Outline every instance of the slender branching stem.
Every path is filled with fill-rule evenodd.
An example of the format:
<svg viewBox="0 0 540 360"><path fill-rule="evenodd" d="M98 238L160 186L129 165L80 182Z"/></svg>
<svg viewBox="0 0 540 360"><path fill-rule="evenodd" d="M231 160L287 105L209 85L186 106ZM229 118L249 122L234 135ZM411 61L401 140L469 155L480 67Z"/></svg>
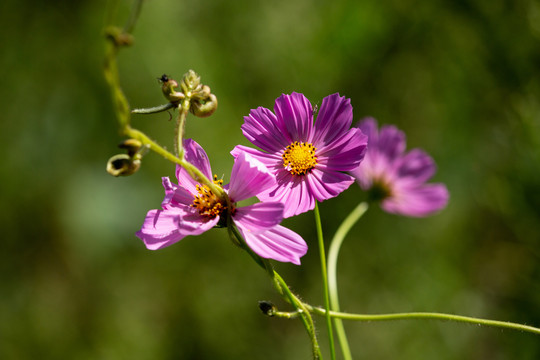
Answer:
<svg viewBox="0 0 540 360"><path fill-rule="evenodd" d="M283 299L292 305L295 310L294 312L286 313L281 313L277 316L282 317L293 318L300 317L301 320L310 338L312 348L313 358L317 360L322 360L322 356L316 333L315 325L308 306L293 293L285 281L274 269L268 259L262 258L253 252L247 245L239 232L234 225L229 227L230 235L236 238L234 242L243 248L267 273L271 279L274 287Z"/></svg>
<svg viewBox="0 0 540 360"><path fill-rule="evenodd" d="M328 281L330 301L330 308L334 311L340 311L338 294L337 279L337 264L339 251L346 236L355 223L357 222L368 209L368 203L362 202L346 217L336 232L330 244L328 256ZM334 322L336 331L336 335L342 351L343 356L345 360L352 360L352 355L346 335L343 322L340 318L335 317Z"/></svg>
<svg viewBox="0 0 540 360"><path fill-rule="evenodd" d="M330 311L330 316L334 318L338 318L346 320L362 321L366 322L381 321L404 320L420 319L427 320L438 320L459 322L494 327L503 328L527 332L540 335L540 328L511 322L484 319L480 318L435 312L410 312L387 314L356 314L332 311ZM313 307L306 304L307 308L314 313L319 315L326 316L327 313L325 309L320 307Z"/></svg>
<svg viewBox="0 0 540 360"><path fill-rule="evenodd" d="M324 241L323 237L321 220L317 202L315 202L314 214L315 218L319 250L320 258L322 279L323 285L324 301L326 312L326 321L328 333L329 343L331 358L332 360L336 359L332 323L329 311L330 311L330 306L327 271L326 266L326 262Z"/></svg>

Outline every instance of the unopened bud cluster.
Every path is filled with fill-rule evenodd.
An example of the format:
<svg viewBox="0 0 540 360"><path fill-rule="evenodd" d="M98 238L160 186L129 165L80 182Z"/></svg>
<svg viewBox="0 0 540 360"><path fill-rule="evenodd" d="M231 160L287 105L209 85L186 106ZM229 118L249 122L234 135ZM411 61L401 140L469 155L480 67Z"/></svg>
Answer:
<svg viewBox="0 0 540 360"><path fill-rule="evenodd" d="M161 83L161 90L168 102L169 103L150 108L133 109L130 113L143 114L153 114L176 108L180 110L180 114L179 118L185 119L188 110L198 117L207 117L214 113L218 105L217 97L211 93L210 87L201 83L200 76L192 70L189 70L183 77L180 83L166 75L162 75L159 79ZM107 172L114 176L127 176L137 172L141 165L142 153L149 145L144 146L139 140L133 139L129 139L118 145L123 149L127 150L127 154L118 154L110 158L107 164ZM181 134L183 130L184 122L180 120L177 124L177 134ZM181 143L181 140L176 142Z"/></svg>
<svg viewBox="0 0 540 360"><path fill-rule="evenodd" d="M190 111L195 115L199 117L208 117L216 110L218 105L217 98L211 91L210 87L201 83L199 75L192 70L189 70L183 77L183 78L179 85L176 80L170 79L167 75L163 75L160 79L162 83L162 92L168 101L176 105L180 104L184 100L186 99L190 101Z"/></svg>

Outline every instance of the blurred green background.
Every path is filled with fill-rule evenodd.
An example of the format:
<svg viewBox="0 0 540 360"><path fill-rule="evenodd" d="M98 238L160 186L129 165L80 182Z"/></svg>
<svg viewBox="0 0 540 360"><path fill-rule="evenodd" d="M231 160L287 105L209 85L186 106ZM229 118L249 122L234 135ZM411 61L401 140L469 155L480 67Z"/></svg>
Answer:
<svg viewBox="0 0 540 360"><path fill-rule="evenodd" d="M219 98L219 110L207 120L190 117L187 133L207 149L215 173L228 175L233 161L228 152L237 144L248 144L239 130L245 115L256 106L272 107L280 93L302 92L315 104L334 91L351 98L356 120L371 114L382 123L394 123L407 133L409 147L422 147L434 157L439 169L433 181L446 183L451 193L450 205L439 214L425 219L400 218L372 207L344 243L338 271L342 309L360 313L436 311L540 325L540 2L531 0L485 1L400 0L324 1L293 0L259 1L146 1L135 31L135 45L119 53L121 81L133 108L153 106L164 103L156 78L165 73L179 79L190 68L198 72ZM273 290L264 272L244 253L233 247L222 229L187 239L161 251L148 251L134 235L148 210L159 207L163 194L160 176L174 176L174 166L153 153L145 156L141 171L129 178L113 178L105 172L106 159L117 153L120 140L109 93L102 74L104 51L103 29L111 18L120 26L126 21L131 1L5 0L0 4L0 57L1 159L0 346L0 359L310 359L309 342L300 321L267 318L258 311L257 300L271 300L284 310L290 309ZM540 337L519 332L437 321L405 321L388 323L345 323L355 359L540 359ZM313 217L311 212L284 222L312 245L301 266L275 264L296 292L313 305L323 303ZM344 195L321 204L324 231L329 240L340 222L363 196L355 184ZM134 116L133 125L172 149L173 123L165 113L154 116ZM317 318L321 343L327 355L324 319Z"/></svg>

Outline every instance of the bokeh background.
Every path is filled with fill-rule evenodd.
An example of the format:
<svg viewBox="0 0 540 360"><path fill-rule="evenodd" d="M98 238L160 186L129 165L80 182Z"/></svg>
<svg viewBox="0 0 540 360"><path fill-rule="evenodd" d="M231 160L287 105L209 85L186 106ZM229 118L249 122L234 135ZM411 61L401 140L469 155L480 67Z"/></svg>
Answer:
<svg viewBox="0 0 540 360"><path fill-rule="evenodd" d="M370 114L383 123L395 124L407 133L409 147L424 147L439 164L434 181L447 183L452 198L446 210L430 218L412 219L389 215L374 207L356 225L343 246L338 272L342 309L359 313L436 311L540 325L540 2L536 0L478 1L409 0L313 1L306 0L246 1L147 1L135 29L135 45L119 53L121 82L133 108L164 104L157 78L164 73L178 79L189 69L196 70L219 98L219 110L208 119L189 118L188 133L207 149L215 172L227 178L233 162L229 152L237 143L248 145L240 130L244 115L257 106L271 107L280 93L303 92L315 105L334 91L351 98L356 120ZM0 3L0 137L2 146L0 200L0 359L310 359L310 345L300 321L267 318L257 309L258 300L270 300L283 310L290 309L273 290L264 272L247 255L231 245L224 230L216 230L156 252L148 251L134 234L149 209L159 207L163 194L160 177L174 175L174 167L158 155L148 154L136 176L115 179L105 172L106 159L119 152L120 139L109 92L102 74L104 51L103 28L112 22L122 26L128 16L131 1L5 0ZM540 337L526 333L445 322L412 320L388 323L345 323L356 359L540 359ZM285 222L312 245L301 266L275 264L294 290L311 304L323 304L313 214L307 213ZM330 239L342 219L361 200L362 192L354 185L339 197L320 204L326 238ZM172 149L173 123L165 113L154 116L134 116L133 125ZM320 340L328 356L323 318L317 318Z"/></svg>

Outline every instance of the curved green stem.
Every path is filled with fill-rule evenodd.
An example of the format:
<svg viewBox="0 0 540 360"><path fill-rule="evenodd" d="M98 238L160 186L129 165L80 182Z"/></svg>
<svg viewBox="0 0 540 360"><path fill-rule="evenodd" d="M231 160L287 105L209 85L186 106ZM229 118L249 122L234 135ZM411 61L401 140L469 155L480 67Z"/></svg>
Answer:
<svg viewBox="0 0 540 360"><path fill-rule="evenodd" d="M218 194L218 196L227 196L223 189L215 184L210 180L196 167L190 163L174 155L162 147L139 130L132 128L128 125L123 130L123 134L131 138L139 140L144 145L149 146L149 149L164 157L166 159L181 166L189 173L192 178L201 183L208 186L214 194Z"/></svg>
<svg viewBox="0 0 540 360"><path fill-rule="evenodd" d="M458 315L432 312L415 312L387 314L373 314L369 315L363 314L356 314L333 311L330 311L330 316L335 319L337 318L345 320L362 321L366 322L379 321L408 320L433 320L450 321L502 328L532 333L540 336L540 328L516 323L478 318ZM273 316L285 318L292 318L296 316L297 312L282 312L277 310L273 312ZM315 307L305 304L309 311L322 316L326 316L326 309L319 307Z"/></svg>
<svg viewBox="0 0 540 360"><path fill-rule="evenodd" d="M388 314L375 314L371 315L363 314L354 314L334 311L330 311L330 316L334 318L338 318L346 320L364 321L368 322L375 321L408 320L413 319L438 320L450 321L474 324L523 331L535 334L540 335L540 328L521 324L503 321L491 320L473 317L433 312L412 312ZM320 315L326 316L327 313L325 309L318 307L314 307L307 305L310 311Z"/></svg>
<svg viewBox="0 0 540 360"><path fill-rule="evenodd" d="M316 200L315 204L314 213L316 225L320 259L323 283L324 301L326 312L326 319L328 334L330 351L332 360L335 360L335 348L333 335L332 322L329 312L330 310L330 305L327 273L325 251L320 214L318 207L318 203Z"/></svg>
<svg viewBox="0 0 540 360"><path fill-rule="evenodd" d="M139 0L135 1L132 9L131 10L130 16L126 23L124 27L124 32L128 33L132 33L134 29L136 23L139 17L142 8L142 4L144 0Z"/></svg>
<svg viewBox="0 0 540 360"><path fill-rule="evenodd" d="M291 304L296 310L297 313L299 313L305 328L309 335L312 345L313 359L322 359L322 354L321 354L316 335L315 327L310 313L305 303L304 303L295 295L291 292L288 286L280 275L274 270L273 273L275 278L283 291L284 294Z"/></svg>
<svg viewBox="0 0 540 360"><path fill-rule="evenodd" d="M340 311L337 284L337 261L340 248L346 236L354 224L361 218L368 208L368 203L362 202L353 210L341 224L333 238L330 245L328 257L328 281L330 301L330 307L332 311ZM334 322L336 330L336 334L345 360L352 360L352 356L346 335L343 323L340 318L334 318Z"/></svg>
<svg viewBox="0 0 540 360"><path fill-rule="evenodd" d="M178 122L180 129L177 135L180 144L177 148L182 156L177 157L165 149L142 132L131 127L130 106L120 84L117 60L117 53L121 46L127 45L122 39L128 37L129 33L114 27L109 27L106 32L107 38L108 39L104 65L104 75L111 91L112 97L121 135L130 137L141 141L143 145L147 145L151 150L161 155L168 160L181 166L197 181L208 186L213 193L222 198L226 199L227 203L230 204L230 200L224 190L215 184L209 179L197 168L183 159L183 148L181 148L181 140L183 137L183 131L185 119L189 110L190 103L180 105ZM126 28L132 29L134 25L133 23ZM140 1L135 5L140 7ZM138 13L139 9L134 12Z"/></svg>
<svg viewBox="0 0 540 360"><path fill-rule="evenodd" d="M310 312L307 305L298 298L290 289L284 280L273 268L268 259L262 258L253 252L245 242L238 230L233 224L228 229L230 236L237 238L233 241L245 250L256 262L260 266L267 272L271 279L274 287L283 298L292 305L295 310L294 312L290 312L288 318L295 318L299 316L311 340L312 348L313 358L317 360L321 360L322 356L318 342L315 326ZM280 313L280 317L286 317L285 313Z"/></svg>

